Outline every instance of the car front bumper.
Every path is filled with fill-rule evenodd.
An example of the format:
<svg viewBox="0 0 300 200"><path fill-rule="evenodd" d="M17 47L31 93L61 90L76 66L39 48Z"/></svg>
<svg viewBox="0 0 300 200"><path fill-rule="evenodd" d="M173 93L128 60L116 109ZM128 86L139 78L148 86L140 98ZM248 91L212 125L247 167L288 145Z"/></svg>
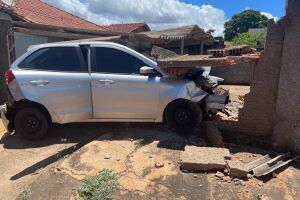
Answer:
<svg viewBox="0 0 300 200"><path fill-rule="evenodd" d="M206 108L208 112L215 112L224 110L226 105L229 103L229 96L227 95L208 95L206 99Z"/></svg>
<svg viewBox="0 0 300 200"><path fill-rule="evenodd" d="M3 124L5 127L7 131L9 128L10 121L8 120L6 116L7 112L7 105L5 104L0 106L0 111L1 119L3 123Z"/></svg>

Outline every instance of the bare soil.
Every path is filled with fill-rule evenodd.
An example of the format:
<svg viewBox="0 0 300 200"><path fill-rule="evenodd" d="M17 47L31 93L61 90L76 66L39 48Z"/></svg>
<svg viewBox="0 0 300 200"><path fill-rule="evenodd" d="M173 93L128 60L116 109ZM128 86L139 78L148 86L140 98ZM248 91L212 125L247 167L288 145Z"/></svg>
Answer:
<svg viewBox="0 0 300 200"><path fill-rule="evenodd" d="M216 171L205 173L185 173L180 170L180 154L186 145L206 146L207 142L202 138L201 131L191 136L188 132L185 136L180 136L168 130L165 126L160 124L129 123L101 123L99 124L81 124L57 125L53 126L49 136L41 141L27 141L16 135L4 135L5 131L1 132L2 137L0 141L0 181L2 185L0 189L0 199L26 199L77 199L76 192L82 181L87 176L92 176L104 168L112 170L119 175L118 188L114 195L114 199L139 199L143 200L154 199L278 199L297 199L300 194L300 164L297 162L261 179L252 178L244 181L243 185L237 185L232 181L224 180L215 176ZM247 163L269 152L261 149L225 143L225 147L229 149L232 158ZM240 103L242 98L238 96L248 93L247 87L241 90L236 87L228 87L232 95L232 103Z"/></svg>

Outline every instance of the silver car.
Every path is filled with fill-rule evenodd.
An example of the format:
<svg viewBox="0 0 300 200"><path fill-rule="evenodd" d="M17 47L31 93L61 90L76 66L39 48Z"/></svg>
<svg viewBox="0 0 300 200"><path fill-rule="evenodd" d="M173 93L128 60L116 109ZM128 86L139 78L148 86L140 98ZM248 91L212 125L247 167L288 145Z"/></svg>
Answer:
<svg viewBox="0 0 300 200"><path fill-rule="evenodd" d="M197 85L196 81L185 78L180 79L167 74L152 60L133 50L119 44L107 42L71 42L66 43L46 44L34 46L12 64L11 69L5 73L8 90L8 103L0 107L2 119L10 131L14 130L26 138L31 139L40 139L46 135L51 123L57 123L61 124L77 122L165 122L173 129L180 131L193 129L201 122L203 113L209 113L224 109L227 100L227 96L217 96Z"/></svg>

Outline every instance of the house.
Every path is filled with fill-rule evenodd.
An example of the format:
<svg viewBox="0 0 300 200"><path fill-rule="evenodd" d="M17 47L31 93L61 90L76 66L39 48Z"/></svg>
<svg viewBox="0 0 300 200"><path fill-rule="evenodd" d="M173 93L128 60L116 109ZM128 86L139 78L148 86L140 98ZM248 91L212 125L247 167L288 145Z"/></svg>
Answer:
<svg viewBox="0 0 300 200"><path fill-rule="evenodd" d="M120 35L120 33L134 33L147 31L151 30L146 23L117 24L107 25L98 25L50 5L40 0L13 0L14 4L10 6L4 3L0 0L0 19L12 21L13 25L13 29L10 31L13 37L9 37L12 41L10 42L14 48L10 59L10 63L27 51L28 47L32 45L53 42L57 42L69 40L108 36Z"/></svg>

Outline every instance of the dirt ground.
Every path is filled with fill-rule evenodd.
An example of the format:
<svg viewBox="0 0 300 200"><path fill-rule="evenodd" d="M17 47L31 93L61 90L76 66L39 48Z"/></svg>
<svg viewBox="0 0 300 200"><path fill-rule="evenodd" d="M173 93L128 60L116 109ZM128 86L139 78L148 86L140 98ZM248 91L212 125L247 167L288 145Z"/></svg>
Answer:
<svg viewBox="0 0 300 200"><path fill-rule="evenodd" d="M169 131L162 125L143 124L79 124L75 125L55 126L48 138L40 142L28 142L14 135L1 138L0 163L1 174L0 179L2 186L0 190L0 199L39 199L75 199L75 192L85 177L95 175L100 170L104 168L112 170L119 175L118 188L114 195L114 199L227 199L257 199L264 197L271 199L296 199L300 194L300 180L299 165L290 166L282 172L278 174L277 178L255 179L245 180L245 186L235 185L233 181L229 183L214 176L216 172L204 173L184 173L179 170L179 155L186 145L206 146L206 141L198 135L192 135L183 137ZM229 145L228 147L233 156L246 163L268 152L254 148ZM142 139L147 141L144 146L136 146Z"/></svg>
<svg viewBox="0 0 300 200"><path fill-rule="evenodd" d="M297 162L269 176L258 179L254 178L247 180L243 180L243 184L236 185L232 179L223 179L215 176L216 171L205 173L185 173L180 170L180 162L179 157L185 146L189 145L200 146L205 146L209 145L201 131L196 134L188 134L180 136L168 130L165 126L160 124L128 123L71 124L67 125L54 125L48 137L41 141L27 141L16 135L6 135L4 128L0 122L0 183L0 200L23 199L41 200L48 199L77 199L76 191L85 177L95 175L102 169L107 168L118 174L118 187L114 195L114 199L130 200L167 199L191 200L196 199L276 199L297 199L300 194L300 164ZM230 151L232 158L247 163L269 152L261 149L229 144L225 145ZM228 110L233 109L232 113L237 113L237 107L243 106L243 95L249 92L249 88L237 86L232 87L224 86L230 91L232 103L228 105Z"/></svg>

